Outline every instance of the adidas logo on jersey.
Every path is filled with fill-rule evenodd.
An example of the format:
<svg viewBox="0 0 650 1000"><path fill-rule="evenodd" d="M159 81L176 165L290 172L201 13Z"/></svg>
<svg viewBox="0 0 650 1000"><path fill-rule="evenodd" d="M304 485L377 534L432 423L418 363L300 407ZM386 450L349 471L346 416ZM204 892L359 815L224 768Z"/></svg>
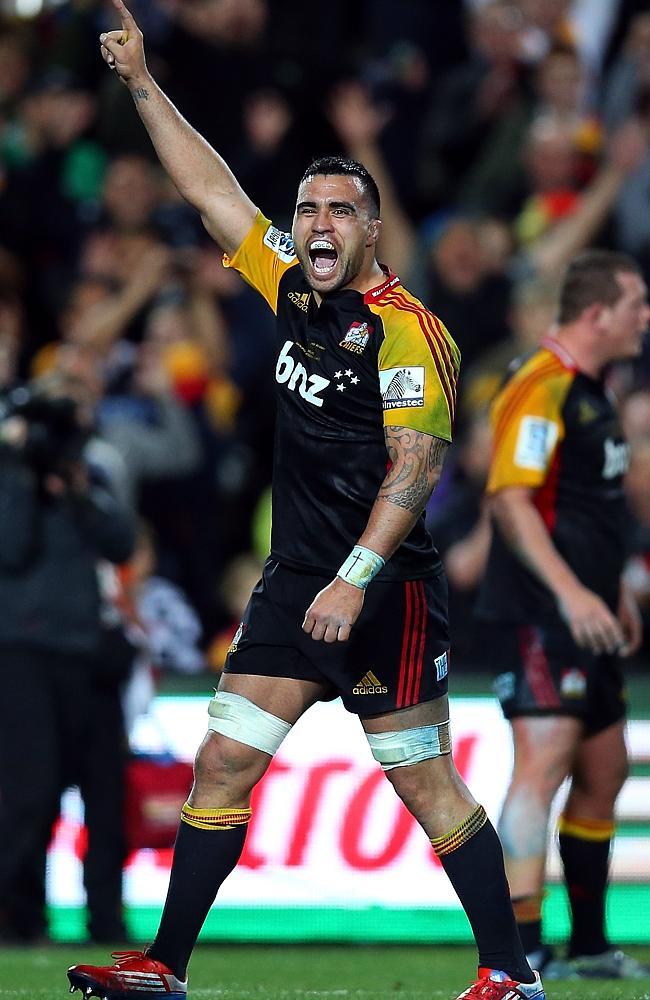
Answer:
<svg viewBox="0 0 650 1000"><path fill-rule="evenodd" d="M299 293L294 291L288 293L288 297L291 302L301 310L306 313L309 307L310 293Z"/></svg>
<svg viewBox="0 0 650 1000"><path fill-rule="evenodd" d="M592 422L599 417L598 410L586 400L581 400L579 406L579 422L584 425Z"/></svg>
<svg viewBox="0 0 650 1000"><path fill-rule="evenodd" d="M386 694L388 690L387 686L381 684L372 671L368 671L353 689L352 693L356 695L367 695Z"/></svg>

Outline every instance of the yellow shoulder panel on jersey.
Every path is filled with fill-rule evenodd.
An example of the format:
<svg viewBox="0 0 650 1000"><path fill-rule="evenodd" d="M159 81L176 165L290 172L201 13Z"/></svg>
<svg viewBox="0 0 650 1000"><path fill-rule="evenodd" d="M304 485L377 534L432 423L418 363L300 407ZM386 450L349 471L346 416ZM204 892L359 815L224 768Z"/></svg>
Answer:
<svg viewBox="0 0 650 1000"><path fill-rule="evenodd" d="M493 436L493 453L486 492L492 493L509 486L539 487L544 483L552 463L558 445L564 438L565 430L562 414L563 407L575 373L563 365L556 355L543 348L530 357L505 385L492 406L491 421Z"/></svg>
<svg viewBox="0 0 650 1000"><path fill-rule="evenodd" d="M252 227L241 245L232 257L224 255L223 264L238 271L251 286L261 293L276 314L279 281L289 268L298 264L291 235L279 230L259 211Z"/></svg>
<svg viewBox="0 0 650 1000"><path fill-rule="evenodd" d="M422 303L399 284L390 289L368 307L380 317L385 331L379 351L379 376L383 405L384 425L405 426L451 442L452 436L460 358L459 350L441 321L424 307Z"/></svg>

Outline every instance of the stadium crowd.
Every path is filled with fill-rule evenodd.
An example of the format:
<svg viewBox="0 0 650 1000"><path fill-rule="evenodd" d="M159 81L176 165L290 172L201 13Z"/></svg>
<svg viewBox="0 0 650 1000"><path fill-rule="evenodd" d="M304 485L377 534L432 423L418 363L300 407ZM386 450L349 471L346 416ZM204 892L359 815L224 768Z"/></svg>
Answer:
<svg viewBox="0 0 650 1000"><path fill-rule="evenodd" d="M386 1L295 5L282 0L132 0L133 12L144 31L152 72L190 122L220 150L255 203L282 229L292 225L287 212L306 162L322 152L345 152L365 163L380 185L386 226L380 257L444 320L464 356L456 443L427 515L451 583L451 617L457 666L482 666L473 637L472 601L485 564L490 532L481 501L489 454L487 408L512 358L534 346L553 322L557 284L570 257L586 245L610 247L632 253L650 279L650 13L642 0L474 0L467 3L402 0L398 16ZM127 90L99 59L96 37L116 24L108 0L66 0L23 20L6 8L0 26L0 389L58 374L95 412L94 453L107 466L120 499L140 517L140 542L133 560L120 571L123 609L148 637L149 655L159 669L218 670L265 554L273 425L273 316L236 274L224 269L196 214L182 201L158 165ZM611 371L631 448L628 578L648 614L650 606L650 347L640 361Z"/></svg>

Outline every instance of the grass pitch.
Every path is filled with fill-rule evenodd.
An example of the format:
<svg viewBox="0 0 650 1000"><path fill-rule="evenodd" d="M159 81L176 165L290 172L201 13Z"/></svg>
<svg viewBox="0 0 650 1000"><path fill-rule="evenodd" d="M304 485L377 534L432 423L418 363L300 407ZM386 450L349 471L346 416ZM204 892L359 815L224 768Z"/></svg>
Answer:
<svg viewBox="0 0 650 1000"><path fill-rule="evenodd" d="M392 947L330 946L280 947L199 945L193 957L190 972L190 1000L367 1000L450 1000L458 995L474 975L474 951L459 947ZM56 1000L67 996L66 968L73 963L107 964L107 951L83 945L54 945L43 949L0 949L0 1000ZM650 1000L649 980L632 983L607 981L548 983L547 1000ZM630 953L650 964L650 948L630 948Z"/></svg>

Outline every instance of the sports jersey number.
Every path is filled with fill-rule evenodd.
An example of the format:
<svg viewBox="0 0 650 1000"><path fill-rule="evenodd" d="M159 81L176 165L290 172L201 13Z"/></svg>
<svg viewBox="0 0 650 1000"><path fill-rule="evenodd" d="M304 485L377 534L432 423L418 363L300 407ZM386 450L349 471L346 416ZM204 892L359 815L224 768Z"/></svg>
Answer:
<svg viewBox="0 0 650 1000"><path fill-rule="evenodd" d="M296 363L291 356L290 351L293 345L293 341L287 339L279 355L276 367L276 379L278 383L288 383L287 387L293 391L297 389L302 397L307 401L321 408L324 400L318 395L329 385L331 380L315 374L309 375L306 369L300 362Z"/></svg>

